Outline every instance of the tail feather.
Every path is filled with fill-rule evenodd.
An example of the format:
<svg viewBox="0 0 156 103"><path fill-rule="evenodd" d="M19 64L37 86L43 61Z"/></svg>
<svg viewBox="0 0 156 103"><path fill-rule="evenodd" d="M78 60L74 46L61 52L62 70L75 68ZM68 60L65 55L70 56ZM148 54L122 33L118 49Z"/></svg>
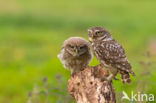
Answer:
<svg viewBox="0 0 156 103"><path fill-rule="evenodd" d="M122 80L123 84L127 83L131 83L131 79L129 73L126 71L120 71L120 73Z"/></svg>
<svg viewBox="0 0 156 103"><path fill-rule="evenodd" d="M130 63L128 61L125 66L126 69L125 70L128 72L126 73L130 73L134 76L136 76L132 69L132 67ZM123 69L123 70L124 70L125 69Z"/></svg>
<svg viewBox="0 0 156 103"><path fill-rule="evenodd" d="M136 76L134 72L131 70L130 69L130 73L134 76Z"/></svg>

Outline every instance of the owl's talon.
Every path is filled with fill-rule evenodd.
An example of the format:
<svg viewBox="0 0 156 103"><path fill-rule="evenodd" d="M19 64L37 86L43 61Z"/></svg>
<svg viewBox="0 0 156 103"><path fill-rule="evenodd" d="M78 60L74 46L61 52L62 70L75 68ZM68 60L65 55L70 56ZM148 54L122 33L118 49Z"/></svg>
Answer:
<svg viewBox="0 0 156 103"><path fill-rule="evenodd" d="M110 81L114 78L113 74L111 74L107 77L103 77L101 80L101 81L105 81L112 82Z"/></svg>
<svg viewBox="0 0 156 103"><path fill-rule="evenodd" d="M120 80L116 77L112 78L115 80Z"/></svg>

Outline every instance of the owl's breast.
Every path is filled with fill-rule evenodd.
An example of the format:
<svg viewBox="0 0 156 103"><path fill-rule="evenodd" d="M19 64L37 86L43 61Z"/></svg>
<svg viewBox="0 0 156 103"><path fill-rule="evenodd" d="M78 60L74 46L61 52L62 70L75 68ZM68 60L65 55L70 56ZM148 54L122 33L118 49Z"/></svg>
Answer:
<svg viewBox="0 0 156 103"><path fill-rule="evenodd" d="M66 65L66 66L69 70L78 71L82 70L86 64L85 61L81 60L73 59L71 60L70 60L64 64Z"/></svg>
<svg viewBox="0 0 156 103"><path fill-rule="evenodd" d="M77 57L73 56L67 52L63 52L61 56L61 60L64 65L65 68L72 71L72 72L75 71L73 72L78 72L82 70L87 66L88 66L88 65L90 62L92 58L92 56L90 52L87 52L82 55L81 55Z"/></svg>
<svg viewBox="0 0 156 103"><path fill-rule="evenodd" d="M109 66L110 62L109 64L109 60L110 59L106 58L110 56L109 51L107 51L108 45L107 47L107 43L103 42L96 42L95 44L94 42L92 46L94 54L101 64L104 64L105 66Z"/></svg>

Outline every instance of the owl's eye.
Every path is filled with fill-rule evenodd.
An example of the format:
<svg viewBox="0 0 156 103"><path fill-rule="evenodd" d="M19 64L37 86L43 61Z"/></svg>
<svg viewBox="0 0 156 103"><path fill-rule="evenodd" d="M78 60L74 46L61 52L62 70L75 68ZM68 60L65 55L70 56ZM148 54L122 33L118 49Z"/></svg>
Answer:
<svg viewBox="0 0 156 103"><path fill-rule="evenodd" d="M101 32L99 31L95 33L97 34L95 35L100 36L101 34Z"/></svg>
<svg viewBox="0 0 156 103"><path fill-rule="evenodd" d="M70 44L70 48L74 49L73 48L75 47L71 45Z"/></svg>
<svg viewBox="0 0 156 103"><path fill-rule="evenodd" d="M86 48L85 47L85 46L81 46L80 49Z"/></svg>

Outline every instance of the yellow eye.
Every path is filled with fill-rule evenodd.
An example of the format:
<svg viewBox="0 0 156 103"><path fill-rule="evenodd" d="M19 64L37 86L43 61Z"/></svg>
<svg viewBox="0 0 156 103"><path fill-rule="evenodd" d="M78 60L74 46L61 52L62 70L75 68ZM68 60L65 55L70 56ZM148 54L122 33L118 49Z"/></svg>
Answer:
<svg viewBox="0 0 156 103"><path fill-rule="evenodd" d="M100 36L101 34L101 32L99 31L95 33L97 34L95 35Z"/></svg>
<svg viewBox="0 0 156 103"><path fill-rule="evenodd" d="M71 45L70 44L70 48L74 49L73 48L75 47Z"/></svg>

